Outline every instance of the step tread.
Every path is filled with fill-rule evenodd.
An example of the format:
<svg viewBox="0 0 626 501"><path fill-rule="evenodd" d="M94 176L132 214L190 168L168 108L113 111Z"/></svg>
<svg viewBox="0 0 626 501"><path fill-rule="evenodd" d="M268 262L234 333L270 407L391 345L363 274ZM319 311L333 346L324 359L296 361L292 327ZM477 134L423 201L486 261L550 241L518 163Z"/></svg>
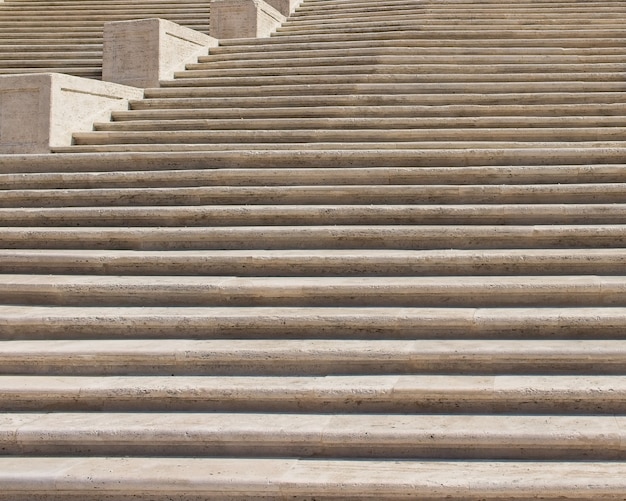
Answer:
<svg viewBox="0 0 626 501"><path fill-rule="evenodd" d="M4 303L15 304L142 306L333 306L465 306L592 306L622 306L626 304L626 278L622 276L490 276L446 277L301 277L143 276L31 275L8 274L0 276L1 292L0 297Z"/></svg>
<svg viewBox="0 0 626 501"><path fill-rule="evenodd" d="M583 413L605 414L622 413L626 410L626 380L623 376L589 375L479 375L395 375L299 377L219 376L114 376L100 377L78 376L14 376L2 375L0 379L1 408L6 411L37 411L48 410L71 411L89 410L94 411L163 411L168 410L279 412L299 411L356 412L449 412L453 409L458 412L459 406L469 413L478 412L518 413L523 412L560 414Z"/></svg>
<svg viewBox="0 0 626 501"><path fill-rule="evenodd" d="M626 418L603 416L562 416L426 415L383 416L377 415L262 414L194 413L108 413L95 414L79 413L25 414L13 413L0 419L0 443L5 451L14 452L44 451L48 454L76 454L86 450L100 454L119 454L124 451L151 451L177 456L238 454L274 456L283 451L284 456L351 457L444 457L457 455L461 458L574 459L584 454L585 459L623 459L626 449L623 444L626 433Z"/></svg>
<svg viewBox="0 0 626 501"><path fill-rule="evenodd" d="M623 375L626 364L626 340L420 340L287 340L283 339L263 340L159 340L158 345L152 340L107 340L3 341L0 357L0 371L5 374L55 376L119 376L123 375L188 376L302 376L398 374L539 374L566 374Z"/></svg>
<svg viewBox="0 0 626 501"><path fill-rule="evenodd" d="M354 461L285 459L175 458L54 458L1 458L0 478L5 499L14 499L23 492L32 497L33 493L63 493L57 499L73 494L84 499L101 499L103 495L137 494L151 496L180 495L182 485L187 495L207 495L295 497L313 491L328 496L384 500L397 499L418 493L426 498L463 497L468 491L487 499L518 498L540 496L550 496L565 499L618 499L626 489L626 482L622 474L625 466L622 462L538 462ZM38 478L37 488L33 489L32 479L35 472Z"/></svg>

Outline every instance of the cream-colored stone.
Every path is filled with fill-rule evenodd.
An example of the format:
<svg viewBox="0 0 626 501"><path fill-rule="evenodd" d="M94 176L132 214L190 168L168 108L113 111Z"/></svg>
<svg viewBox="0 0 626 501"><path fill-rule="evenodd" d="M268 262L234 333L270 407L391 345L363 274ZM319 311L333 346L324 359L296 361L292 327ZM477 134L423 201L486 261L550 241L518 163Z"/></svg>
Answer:
<svg viewBox="0 0 626 501"><path fill-rule="evenodd" d="M262 0L214 0L211 4L210 29L210 35L218 39L243 38L260 38L269 37L287 18L275 8Z"/></svg>
<svg viewBox="0 0 626 501"><path fill-rule="evenodd" d="M60 74L50 73L43 74L4 76L0 77L0 153L48 153L52 147L71 145L73 132L91 130L94 122L109 118L112 110L128 109L128 99L136 99L142 97L142 91L136 88Z"/></svg>
<svg viewBox="0 0 626 501"><path fill-rule="evenodd" d="M206 54L209 47L215 47L218 41L214 38L163 19L149 19L130 21L108 22L104 26L103 65L102 70L103 80L141 88L158 87L161 80L172 78L175 71L184 69L185 63L195 62L198 56Z"/></svg>
<svg viewBox="0 0 626 501"><path fill-rule="evenodd" d="M302 0L267 0L267 3L273 7L284 16L289 16L302 2Z"/></svg>

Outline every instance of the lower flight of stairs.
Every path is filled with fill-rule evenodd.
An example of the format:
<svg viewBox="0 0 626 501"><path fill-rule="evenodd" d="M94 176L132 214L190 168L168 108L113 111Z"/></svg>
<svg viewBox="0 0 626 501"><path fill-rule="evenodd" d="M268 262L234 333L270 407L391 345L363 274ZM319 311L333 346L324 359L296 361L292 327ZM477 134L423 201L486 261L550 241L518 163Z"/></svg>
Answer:
<svg viewBox="0 0 626 501"><path fill-rule="evenodd" d="M311 154L299 167L282 166L284 151L257 155L256 168L227 166L233 159L191 154L133 154L0 157L2 187L0 275L0 405L4 413L0 418L0 499L533 499L624 499L626 443L626 289L622 192L626 167L616 164L436 167L339 167L343 152L327 152L325 162ZM384 151L369 160L382 166Z"/></svg>

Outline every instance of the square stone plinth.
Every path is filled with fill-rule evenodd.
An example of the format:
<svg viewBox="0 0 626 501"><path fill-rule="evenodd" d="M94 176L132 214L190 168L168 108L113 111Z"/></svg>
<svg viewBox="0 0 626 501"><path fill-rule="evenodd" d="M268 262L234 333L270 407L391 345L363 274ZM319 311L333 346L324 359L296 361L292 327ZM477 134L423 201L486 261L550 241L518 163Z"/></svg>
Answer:
<svg viewBox="0 0 626 501"><path fill-rule="evenodd" d="M0 153L5 154L32 153L48 153L55 146L68 146L72 144L72 133L82 131L92 130L94 122L110 120L111 111L128 109L128 100L142 98L143 90L136 88L57 73L42 73L38 74L0 76Z"/></svg>
<svg viewBox="0 0 626 501"><path fill-rule="evenodd" d="M208 48L217 46L218 40L207 35L163 19L154 18L150 19L104 23L103 69L103 80L143 88L159 86L159 81L173 78L175 71L184 70L185 64L196 62L199 55L208 55Z"/></svg>

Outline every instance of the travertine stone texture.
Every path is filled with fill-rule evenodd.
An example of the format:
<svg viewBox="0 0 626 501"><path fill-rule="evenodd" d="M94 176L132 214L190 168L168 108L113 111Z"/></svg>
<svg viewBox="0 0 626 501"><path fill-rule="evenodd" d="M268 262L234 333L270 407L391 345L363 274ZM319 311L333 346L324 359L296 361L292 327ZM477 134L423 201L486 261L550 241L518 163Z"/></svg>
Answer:
<svg viewBox="0 0 626 501"><path fill-rule="evenodd" d="M273 7L282 14L288 16L301 4L302 0L268 0L267 3Z"/></svg>
<svg viewBox="0 0 626 501"><path fill-rule="evenodd" d="M78 130L91 130L95 121L109 119L111 111L128 109L128 99L136 99L141 97L144 92L140 89L60 74L44 73L40 74L7 76L0 77L0 153L48 153L52 147L70 145L72 141L72 133Z"/></svg>
<svg viewBox="0 0 626 501"><path fill-rule="evenodd" d="M216 0L211 3L210 35L218 39L269 37L287 18L271 5L261 0Z"/></svg>
<svg viewBox="0 0 626 501"><path fill-rule="evenodd" d="M217 46L218 41L214 38L163 19L155 18L131 21L109 22L104 24L104 34L102 80L141 88L158 87L160 80L172 78L175 71L184 69L185 63L194 62L198 56L207 54L208 48Z"/></svg>
<svg viewBox="0 0 626 501"><path fill-rule="evenodd" d="M626 58L626 0L306 0L267 38L227 39L122 110L51 154L0 156L0 455L0 501L57 501L355 500L486 501L624 500L626 473L626 98L623 62ZM37 35L84 35L78 13L71 30L60 19ZM84 0L81 9L92 11L93 0ZM209 20L198 5L195 19ZM172 5L184 0L149 0ZM37 0L38 6L63 4Z"/></svg>

